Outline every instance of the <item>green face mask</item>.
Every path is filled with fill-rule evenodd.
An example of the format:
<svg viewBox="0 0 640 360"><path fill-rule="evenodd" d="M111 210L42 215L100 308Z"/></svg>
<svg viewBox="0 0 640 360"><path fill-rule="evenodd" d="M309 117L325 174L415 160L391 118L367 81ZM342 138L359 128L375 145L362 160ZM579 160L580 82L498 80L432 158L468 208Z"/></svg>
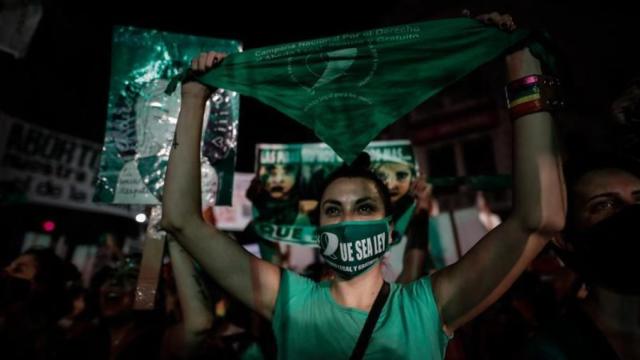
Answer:
<svg viewBox="0 0 640 360"><path fill-rule="evenodd" d="M318 227L318 239L322 257L331 268L344 279L350 279L365 272L377 263L378 259L384 255L388 248L390 235L389 218L379 220L365 221L352 221Z"/></svg>

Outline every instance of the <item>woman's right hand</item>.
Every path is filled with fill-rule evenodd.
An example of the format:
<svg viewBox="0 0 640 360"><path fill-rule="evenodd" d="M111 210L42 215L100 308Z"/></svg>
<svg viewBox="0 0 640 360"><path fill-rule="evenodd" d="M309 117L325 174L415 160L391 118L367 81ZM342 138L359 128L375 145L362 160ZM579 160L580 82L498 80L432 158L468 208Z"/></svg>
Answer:
<svg viewBox="0 0 640 360"><path fill-rule="evenodd" d="M411 189L411 193L415 199L416 205L415 214L424 214L428 215L430 211L431 203L432 185L426 182L426 178L423 174L413 182Z"/></svg>
<svg viewBox="0 0 640 360"><path fill-rule="evenodd" d="M211 52L202 53L197 57L193 58L191 62L191 70L193 74L200 75L219 65L227 55L226 53L216 52L211 51ZM181 90L182 98L194 98L200 100L204 100L210 97L212 92L211 88L191 78L182 84Z"/></svg>

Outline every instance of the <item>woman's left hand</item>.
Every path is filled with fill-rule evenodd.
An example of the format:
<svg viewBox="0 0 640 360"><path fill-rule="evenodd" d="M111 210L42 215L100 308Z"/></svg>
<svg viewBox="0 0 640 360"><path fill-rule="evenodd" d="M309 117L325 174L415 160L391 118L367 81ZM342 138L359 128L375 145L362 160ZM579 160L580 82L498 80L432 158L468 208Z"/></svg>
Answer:
<svg viewBox="0 0 640 360"><path fill-rule="evenodd" d="M432 186L426 182L426 179L424 175L422 175L414 181L411 187L411 192L416 202L416 213L424 213L428 214L430 209L431 201Z"/></svg>
<svg viewBox="0 0 640 360"><path fill-rule="evenodd" d="M494 25L503 30L508 31L514 31L517 27L514 22L512 16L508 14L501 14L497 12L493 12L473 17L477 20L489 25ZM467 10L462 13L470 17L471 15Z"/></svg>

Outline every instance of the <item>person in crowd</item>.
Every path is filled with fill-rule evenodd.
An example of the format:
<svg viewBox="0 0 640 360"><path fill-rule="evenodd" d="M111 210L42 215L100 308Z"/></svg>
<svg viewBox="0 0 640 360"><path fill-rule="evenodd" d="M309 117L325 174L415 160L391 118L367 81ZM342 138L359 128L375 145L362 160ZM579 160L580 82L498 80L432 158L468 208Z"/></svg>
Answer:
<svg viewBox="0 0 640 360"><path fill-rule="evenodd" d="M456 329L480 313L504 293L555 233L564 227L564 186L560 163L555 153L553 120L548 112L520 112L514 119L515 144L514 169L515 210L502 224L491 231L457 263L408 284L389 284L384 281L379 259L388 250L393 225L388 217L392 215L391 199L387 188L369 168L369 160L365 155L334 172L327 180L319 200L319 241L322 257L337 275L332 280L318 283L255 257L223 233L202 220L199 199L199 137L205 104L211 90L193 80L182 85L182 102L174 143L165 180L162 226L182 245L223 288L266 318L271 320L276 338L279 359L298 358L314 359L358 357L375 358L420 358L442 359L449 339ZM510 53L506 59L509 81L542 72L539 61L526 48ZM201 72L213 68L225 55L209 51L192 60L192 71ZM357 341L373 308L378 315L370 341ZM494 14L491 20L509 29L516 28L510 16Z"/></svg>
<svg viewBox="0 0 640 360"><path fill-rule="evenodd" d="M67 295L66 290L67 283L78 280L79 276L78 270L70 266L57 256L51 248L32 248L23 253L6 266L0 275L0 346L3 350L3 356L14 359L48 359L53 358L58 348L58 341L62 335L58 327L58 321L72 309L71 302Z"/></svg>
<svg viewBox="0 0 640 360"><path fill-rule="evenodd" d="M558 311L559 315L533 338L526 352L526 359L640 359L640 282L638 278L637 263L638 245L636 228L640 220L640 164L630 156L599 152L594 154L581 154L580 158L571 158L565 165L565 176L567 184L568 208L565 230L553 239L554 248L564 263L578 274L573 293Z"/></svg>

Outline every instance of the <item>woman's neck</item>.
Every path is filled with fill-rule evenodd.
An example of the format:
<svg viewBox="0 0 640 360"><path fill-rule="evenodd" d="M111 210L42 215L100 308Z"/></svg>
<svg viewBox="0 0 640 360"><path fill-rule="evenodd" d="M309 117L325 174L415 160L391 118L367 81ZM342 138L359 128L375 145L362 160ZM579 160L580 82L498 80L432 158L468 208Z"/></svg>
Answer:
<svg viewBox="0 0 640 360"><path fill-rule="evenodd" d="M640 333L640 296L632 296L619 294L599 287L593 287L590 291L590 293L585 302L585 308L591 317L597 317L597 321L600 325L617 332L635 332Z"/></svg>
<svg viewBox="0 0 640 360"><path fill-rule="evenodd" d="M349 280L336 278L332 281L331 288L331 294L334 298L336 302L344 306L361 310L366 311L370 310L383 284L383 277L380 262L370 270Z"/></svg>
<svg viewBox="0 0 640 360"><path fill-rule="evenodd" d="M630 296L618 294L598 287L594 287L587 298L584 303L584 309L597 326L606 337L613 348L621 359L636 359L640 358L640 296Z"/></svg>

